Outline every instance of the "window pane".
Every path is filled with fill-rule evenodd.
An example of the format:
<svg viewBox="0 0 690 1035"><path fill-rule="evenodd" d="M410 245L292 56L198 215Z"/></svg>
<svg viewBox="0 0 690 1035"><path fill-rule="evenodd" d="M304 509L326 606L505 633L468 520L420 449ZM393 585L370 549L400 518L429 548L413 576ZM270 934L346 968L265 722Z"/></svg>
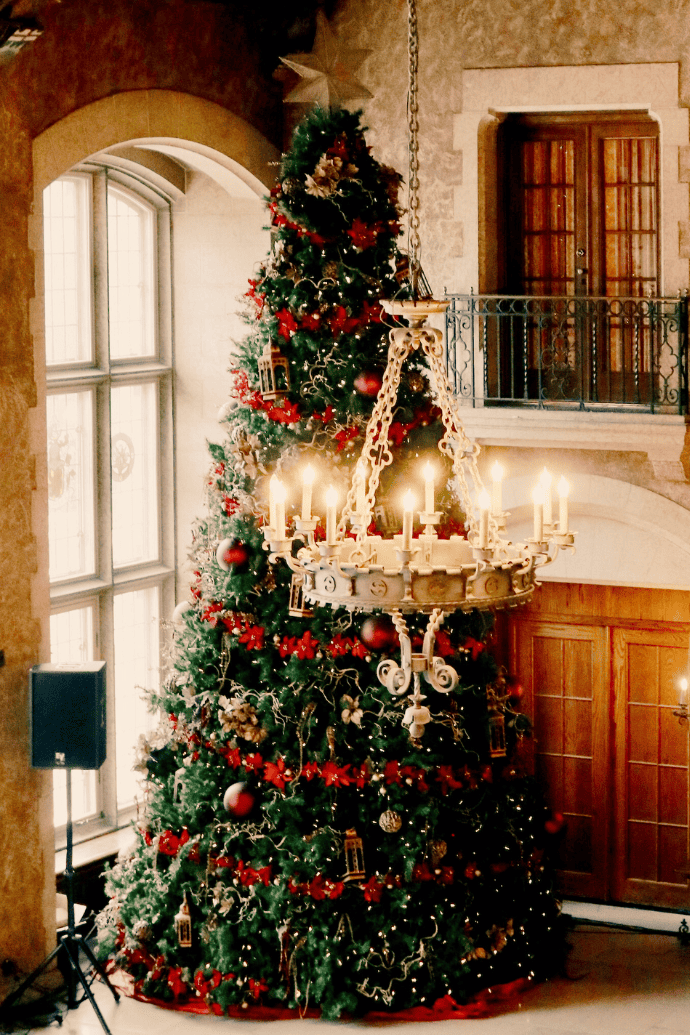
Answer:
<svg viewBox="0 0 690 1035"><path fill-rule="evenodd" d="M48 364L59 364L87 362L92 358L91 294L89 288L90 251L89 242L90 179L78 177L57 179L45 189L43 197L44 217L45 310L46 360Z"/></svg>
<svg viewBox="0 0 690 1035"><path fill-rule="evenodd" d="M135 758L135 749L139 735L148 731L153 723L142 695L143 690L157 689L159 685L159 588L154 587L116 595L114 601L115 687L116 711L116 752L118 809L130 805L139 791L141 776L132 770Z"/></svg>
<svg viewBox="0 0 690 1035"><path fill-rule="evenodd" d="M51 664L73 664L94 660L94 610L91 606L50 615ZM72 817L74 821L83 820L96 814L96 771L72 771ZM59 827L67 822L66 803L66 775L64 770L53 770L54 825Z"/></svg>
<svg viewBox="0 0 690 1035"><path fill-rule="evenodd" d="M140 384L129 384L111 389L111 423L113 564L117 567L154 560L158 558L158 485L157 462L158 401L156 381Z"/></svg>
<svg viewBox="0 0 690 1035"><path fill-rule="evenodd" d="M50 579L56 580L93 574L95 569L94 529L93 410L93 394L89 391L47 395Z"/></svg>
<svg viewBox="0 0 690 1035"><path fill-rule="evenodd" d="M108 267L109 289L110 353L112 359L147 356L155 354L154 314L155 306L154 279L154 214L152 210L134 201L122 190L108 186Z"/></svg>

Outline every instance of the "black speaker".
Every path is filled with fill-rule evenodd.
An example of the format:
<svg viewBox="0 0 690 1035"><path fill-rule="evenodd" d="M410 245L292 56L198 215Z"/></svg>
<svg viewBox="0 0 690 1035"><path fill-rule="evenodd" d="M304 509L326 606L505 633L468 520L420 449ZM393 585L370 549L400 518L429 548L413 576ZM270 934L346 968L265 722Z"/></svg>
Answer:
<svg viewBox="0 0 690 1035"><path fill-rule="evenodd" d="M101 661L81 664L43 664L32 667L29 674L30 688L32 767L47 769L63 768L92 770L100 768L106 758L106 662Z"/></svg>

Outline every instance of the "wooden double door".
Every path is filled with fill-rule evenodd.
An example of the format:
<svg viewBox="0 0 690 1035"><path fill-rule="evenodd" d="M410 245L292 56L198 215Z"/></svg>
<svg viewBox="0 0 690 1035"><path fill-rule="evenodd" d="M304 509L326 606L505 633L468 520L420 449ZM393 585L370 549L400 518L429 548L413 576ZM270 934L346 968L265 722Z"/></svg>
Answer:
<svg viewBox="0 0 690 1035"><path fill-rule="evenodd" d="M605 597L607 611L617 595L608 587L579 587L582 615L573 614L572 606L559 615L553 606L564 602L564 587L543 587L549 612L531 610L510 622L511 667L523 683L525 709L534 722L536 772L542 783L550 806L564 815L566 824L559 847L560 892L568 896L679 909L690 908L688 820L688 723L681 725L673 712L677 707L679 678L688 670L688 594L675 594L679 599L670 611L681 621L629 618L628 613L644 614L644 606L623 607L627 614L594 614ZM650 591L617 589L630 606L630 598ZM669 601L656 600L662 611Z"/></svg>

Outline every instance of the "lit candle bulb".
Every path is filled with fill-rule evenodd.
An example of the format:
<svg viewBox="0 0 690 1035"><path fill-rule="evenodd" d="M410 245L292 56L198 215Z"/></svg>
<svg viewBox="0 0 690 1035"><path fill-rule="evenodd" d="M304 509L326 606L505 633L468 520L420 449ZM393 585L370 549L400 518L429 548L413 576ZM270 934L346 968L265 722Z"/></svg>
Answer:
<svg viewBox="0 0 690 1035"><path fill-rule="evenodd" d="M434 513L435 508L434 489L435 485L434 478L434 470L430 462L427 462L423 470L423 475L425 483L425 511L428 515Z"/></svg>
<svg viewBox="0 0 690 1035"><path fill-rule="evenodd" d="M276 478L273 484L273 491L275 522L273 526L275 530L277 540L284 540L286 535L285 522L285 511L286 489L282 481Z"/></svg>
<svg viewBox="0 0 690 1035"><path fill-rule="evenodd" d="M532 493L534 504L534 539L538 542L542 542L543 538L544 514L544 493L542 484L540 483L535 488Z"/></svg>
<svg viewBox="0 0 690 1035"><path fill-rule="evenodd" d="M552 525L552 493L551 489L552 483L552 475L545 467L540 477L540 482L543 492L543 521L545 525Z"/></svg>
<svg viewBox="0 0 690 1035"><path fill-rule="evenodd" d="M304 469L302 473L302 499L301 520L307 522L311 520L312 494L312 488L315 477L315 471L310 463Z"/></svg>
<svg viewBox="0 0 690 1035"><path fill-rule="evenodd" d="M488 547L489 535L489 512L491 505L491 499L486 489L483 489L479 494L478 499L478 503L480 510L479 535L479 540L478 545L480 549L485 549Z"/></svg>
<svg viewBox="0 0 690 1035"><path fill-rule="evenodd" d="M504 469L500 463L496 461L491 469L492 485L492 514L496 516L501 514L503 509L502 504L502 480L505 473Z"/></svg>
<svg viewBox="0 0 690 1035"><path fill-rule="evenodd" d="M366 494L368 470L368 465L366 460L360 459L357 463L355 471L356 489L356 513L361 516L366 512Z"/></svg>
<svg viewBox="0 0 690 1035"><path fill-rule="evenodd" d="M559 530L562 535L568 533L568 523L569 519L568 510L568 498L570 490L570 485L565 477L561 477L557 485L557 489L559 497Z"/></svg>
<svg viewBox="0 0 690 1035"><path fill-rule="evenodd" d="M414 497L410 489L403 498L403 517L402 550L410 551L412 547L412 537Z"/></svg>
<svg viewBox="0 0 690 1035"><path fill-rule="evenodd" d="M336 536L337 529L336 518L337 490L331 485L327 490L325 495L326 505L326 544L329 546L335 546L337 541Z"/></svg>
<svg viewBox="0 0 690 1035"><path fill-rule="evenodd" d="M275 505L276 501L275 494L275 487L279 480L275 474L271 478L269 484L269 527L275 530L276 524L276 510Z"/></svg>
<svg viewBox="0 0 690 1035"><path fill-rule="evenodd" d="M684 708L687 704L688 696L688 680L685 678L681 678L679 682L680 691L679 698L679 705Z"/></svg>

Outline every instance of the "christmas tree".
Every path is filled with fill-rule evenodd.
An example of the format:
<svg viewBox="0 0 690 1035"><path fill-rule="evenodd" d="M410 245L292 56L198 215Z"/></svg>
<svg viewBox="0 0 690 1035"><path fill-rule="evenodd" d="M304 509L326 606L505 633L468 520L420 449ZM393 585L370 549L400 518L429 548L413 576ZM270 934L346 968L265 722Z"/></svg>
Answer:
<svg viewBox="0 0 690 1035"><path fill-rule="evenodd" d="M110 873L103 949L134 977L136 991L166 1000L204 999L215 1012L257 1004L319 1010L326 1017L465 1002L480 989L548 971L559 943L545 847L554 824L523 764L529 724L519 711L519 686L496 666L488 645L492 617L479 611L448 615L436 635L435 654L451 662L461 678L451 693L429 693L428 713L414 725L407 699L391 695L376 675L381 662L398 656L400 628L387 616L319 606L312 613L300 594L300 582L283 559L271 564L264 542L270 479L277 471L290 490L286 504L288 528L303 508L324 514L324 492L331 483L344 501L386 364L390 323L379 301L405 295L404 260L398 251L400 176L371 157L356 113L314 111L297 129L270 198L271 254L249 286L249 332L238 348L232 398L226 407L224 444L211 446L207 517L195 527L193 598L175 608L171 675L154 701L164 720L141 750L149 792L135 850ZM424 458L446 468L437 499L445 516L438 536L461 533L465 516L437 445L443 431L422 362L412 357L404 369L388 444L395 458L380 486L374 515L377 531L389 534L401 526L396 486L416 480ZM427 616L406 616L411 644L420 643ZM315 483L301 477L309 464Z"/></svg>

